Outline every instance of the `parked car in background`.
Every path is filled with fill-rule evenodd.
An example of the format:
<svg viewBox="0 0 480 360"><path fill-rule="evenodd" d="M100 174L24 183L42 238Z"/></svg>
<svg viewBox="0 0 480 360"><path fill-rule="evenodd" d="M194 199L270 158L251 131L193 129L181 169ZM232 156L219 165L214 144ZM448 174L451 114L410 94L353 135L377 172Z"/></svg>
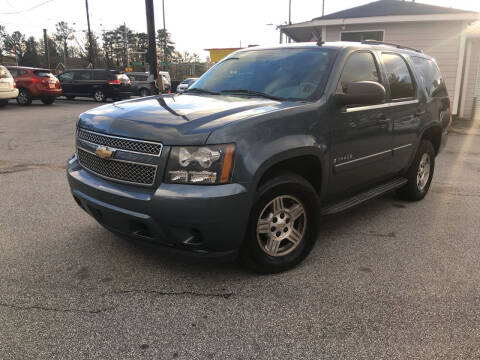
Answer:
<svg viewBox="0 0 480 360"><path fill-rule="evenodd" d="M23 105L31 105L32 100L40 99L44 104L49 105L54 103L56 98L62 94L62 89L59 80L48 69L14 66L9 66L7 67L14 79L19 92L17 99L18 104Z"/></svg>
<svg viewBox="0 0 480 360"><path fill-rule="evenodd" d="M198 78L188 78L184 80L177 86L177 88L176 92L178 93L182 93L190 87Z"/></svg>
<svg viewBox="0 0 480 360"><path fill-rule="evenodd" d="M160 86L156 86L158 87L160 92L167 92L171 90L171 80L169 72L165 71L159 71L158 76L159 74L159 78L161 78L163 84L163 88L160 88Z"/></svg>
<svg viewBox="0 0 480 360"><path fill-rule="evenodd" d="M434 59L418 50L374 41L300 43L240 50L220 61L181 96L166 95L161 99L147 98L104 107L87 111L80 115L77 125L76 152L68 163L67 176L75 201L102 225L114 232L205 257L240 257L246 265L257 271L271 273L292 268L308 255L318 237L317 228L326 222L321 216L336 214L395 189L402 200L419 201L428 193L434 172L436 157L445 144L451 120L450 103L445 83ZM436 210L431 206L425 206L426 214Z"/></svg>
<svg viewBox="0 0 480 360"><path fill-rule="evenodd" d="M64 94L68 99L73 99L77 96L84 97L90 97L99 102L105 102L109 97L115 101L128 98L132 95L131 81L125 73L119 71L102 69L76 69L74 70L68 70L58 75Z"/></svg>
<svg viewBox="0 0 480 360"><path fill-rule="evenodd" d="M18 90L15 83L13 78L8 69L0 65L0 107L7 105L9 99L15 99L18 95Z"/></svg>
<svg viewBox="0 0 480 360"><path fill-rule="evenodd" d="M131 82L132 90L133 95L143 97L147 96L151 94L151 85L154 84L154 79L153 74L146 72L129 72L125 74L129 77Z"/></svg>

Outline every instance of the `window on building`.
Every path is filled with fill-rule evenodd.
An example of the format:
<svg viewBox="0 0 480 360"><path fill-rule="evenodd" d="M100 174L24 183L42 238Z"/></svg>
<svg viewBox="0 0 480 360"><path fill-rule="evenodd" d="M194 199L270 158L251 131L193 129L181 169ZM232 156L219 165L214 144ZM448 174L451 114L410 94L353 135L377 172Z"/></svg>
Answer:
<svg viewBox="0 0 480 360"><path fill-rule="evenodd" d="M377 67L372 53L368 52L358 52L351 54L345 65L338 87L337 92L345 92L346 88L349 83L360 81L373 81L380 82Z"/></svg>
<svg viewBox="0 0 480 360"><path fill-rule="evenodd" d="M424 58L416 57L412 57L415 67L420 75L422 84L428 95L432 97L443 97L447 96L447 91L441 74L436 64L432 60Z"/></svg>
<svg viewBox="0 0 480 360"><path fill-rule="evenodd" d="M408 67L404 59L397 54L385 53L381 55L385 68L390 88L390 91L392 100L406 98L410 98L415 96L415 87Z"/></svg>
<svg viewBox="0 0 480 360"><path fill-rule="evenodd" d="M341 32L341 41L347 41L360 42L366 40L372 40L383 41L383 35L384 35L383 31L364 31L352 32L348 31L346 32Z"/></svg>

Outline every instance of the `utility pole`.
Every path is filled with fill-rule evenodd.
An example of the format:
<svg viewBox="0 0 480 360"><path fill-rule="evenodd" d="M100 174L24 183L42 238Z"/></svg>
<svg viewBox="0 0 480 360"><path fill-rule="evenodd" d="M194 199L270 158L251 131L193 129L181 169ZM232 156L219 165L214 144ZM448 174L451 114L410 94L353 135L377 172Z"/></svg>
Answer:
<svg viewBox="0 0 480 360"><path fill-rule="evenodd" d="M289 15L288 24L291 25L291 0L289 0ZM292 42L291 41L290 37L288 37L288 43Z"/></svg>
<svg viewBox="0 0 480 360"><path fill-rule="evenodd" d="M95 67L94 64L93 58L92 43L92 38L90 24L89 15L88 0L85 0L86 7L87 21L88 30L89 46L89 60L92 65L93 69Z"/></svg>
<svg viewBox="0 0 480 360"><path fill-rule="evenodd" d="M126 66L128 69L129 65L129 58L128 41L128 34L126 24L124 21L124 47L126 55L126 62L127 64Z"/></svg>
<svg viewBox="0 0 480 360"><path fill-rule="evenodd" d="M322 0L322 18L324 15L325 1L326 0Z"/></svg>
<svg viewBox="0 0 480 360"><path fill-rule="evenodd" d="M49 46L48 42L47 29L43 29L44 40L45 52L47 60L48 68L50 71L50 61Z"/></svg>
<svg viewBox="0 0 480 360"><path fill-rule="evenodd" d="M165 13L164 0L162 0L163 21L164 40L163 45L163 64L164 62L163 70L166 70L167 62L166 48L167 46L167 36L165 22Z"/></svg>
<svg viewBox="0 0 480 360"><path fill-rule="evenodd" d="M153 0L145 0L146 12L147 27L148 39L148 58L149 68L150 74L152 74L156 83L158 75L157 66L156 42L155 31L155 26L154 13ZM153 86L151 93L158 94L158 90L156 86Z"/></svg>

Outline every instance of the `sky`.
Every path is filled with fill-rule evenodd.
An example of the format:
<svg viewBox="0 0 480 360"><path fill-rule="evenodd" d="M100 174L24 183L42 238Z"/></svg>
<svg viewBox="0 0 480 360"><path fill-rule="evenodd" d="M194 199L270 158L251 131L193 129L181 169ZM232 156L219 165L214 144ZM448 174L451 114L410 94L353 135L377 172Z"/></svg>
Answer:
<svg viewBox="0 0 480 360"><path fill-rule="evenodd" d="M251 45L270 45L279 43L279 32L275 29L275 25L285 24L288 20L288 0L165 0L166 28L171 34L177 50L198 53L202 59L209 55L203 49L222 47L237 47ZM77 38L83 39L82 30L87 30L86 19L85 0L0 0L0 23L10 32L18 30L29 36L42 37L42 29L46 28L50 33L54 32L56 22L65 21L77 29ZM90 19L92 30L98 33L117 27L125 22L128 28L140 32L146 32L145 0L89 0ZM292 0L292 23L306 21L322 15L322 0ZM480 0L422 0L418 2L441 6L451 7L480 12ZM325 14L331 13L371 2L371 0L325 0ZM154 0L155 14L155 24L157 29L163 27L161 0Z"/></svg>

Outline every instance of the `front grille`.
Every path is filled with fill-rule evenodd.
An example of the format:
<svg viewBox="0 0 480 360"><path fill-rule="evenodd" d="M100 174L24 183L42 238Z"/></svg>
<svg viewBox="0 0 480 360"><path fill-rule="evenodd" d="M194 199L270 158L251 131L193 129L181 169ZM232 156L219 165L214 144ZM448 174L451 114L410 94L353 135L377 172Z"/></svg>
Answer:
<svg viewBox="0 0 480 360"><path fill-rule="evenodd" d="M92 143L109 146L118 149L157 156L161 154L162 144L138 140L129 139L106 135L96 133L89 131L78 129L77 134L78 138Z"/></svg>
<svg viewBox="0 0 480 360"><path fill-rule="evenodd" d="M155 179L156 169L155 165L142 164L116 160L109 160L103 159L95 155L80 148L77 148L77 154L80 165L89 170L97 174L107 178L121 181L135 184L148 185L153 185Z"/></svg>

